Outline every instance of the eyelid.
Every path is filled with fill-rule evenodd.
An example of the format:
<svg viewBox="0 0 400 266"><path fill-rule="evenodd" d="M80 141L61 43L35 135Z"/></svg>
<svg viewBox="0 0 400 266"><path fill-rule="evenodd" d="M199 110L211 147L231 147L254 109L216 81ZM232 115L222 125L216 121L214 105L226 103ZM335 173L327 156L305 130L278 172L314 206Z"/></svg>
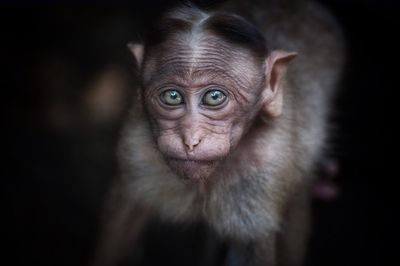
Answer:
<svg viewBox="0 0 400 266"><path fill-rule="evenodd" d="M166 91L170 90L174 90L179 92L182 96L184 95L182 87L172 84L166 84L168 85L164 85L157 88L156 90L159 95Z"/></svg>
<svg viewBox="0 0 400 266"><path fill-rule="evenodd" d="M202 97L204 97L204 95L205 95L209 92L215 90L221 91L226 97L229 97L230 95L229 91L222 86L221 85L213 84L214 85L210 85L205 88L204 87L204 92Z"/></svg>

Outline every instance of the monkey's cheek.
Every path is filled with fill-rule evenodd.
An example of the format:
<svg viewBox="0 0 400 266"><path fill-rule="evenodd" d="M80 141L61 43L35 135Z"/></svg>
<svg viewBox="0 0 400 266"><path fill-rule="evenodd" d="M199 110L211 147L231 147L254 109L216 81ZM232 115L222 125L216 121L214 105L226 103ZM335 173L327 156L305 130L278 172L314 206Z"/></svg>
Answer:
<svg viewBox="0 0 400 266"><path fill-rule="evenodd" d="M184 160L172 159L168 159L167 162L171 169L181 177L185 179L189 179L195 181L201 179L206 179L212 174L216 167L217 163L216 161L202 161Z"/></svg>

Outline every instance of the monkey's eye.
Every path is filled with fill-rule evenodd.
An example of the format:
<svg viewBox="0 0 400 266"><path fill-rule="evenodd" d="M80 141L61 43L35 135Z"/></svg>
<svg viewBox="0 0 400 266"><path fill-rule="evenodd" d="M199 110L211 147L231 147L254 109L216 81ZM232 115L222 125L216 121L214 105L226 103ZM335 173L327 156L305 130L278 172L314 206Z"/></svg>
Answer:
<svg viewBox="0 0 400 266"><path fill-rule="evenodd" d="M213 89L209 91L203 96L202 102L204 105L213 106L217 106L223 103L226 99L226 95L221 91L216 89Z"/></svg>
<svg viewBox="0 0 400 266"><path fill-rule="evenodd" d="M176 90L167 90L163 92L162 92L160 96L160 98L162 101L164 103L168 105L174 106L179 105L183 103L183 98L180 93Z"/></svg>

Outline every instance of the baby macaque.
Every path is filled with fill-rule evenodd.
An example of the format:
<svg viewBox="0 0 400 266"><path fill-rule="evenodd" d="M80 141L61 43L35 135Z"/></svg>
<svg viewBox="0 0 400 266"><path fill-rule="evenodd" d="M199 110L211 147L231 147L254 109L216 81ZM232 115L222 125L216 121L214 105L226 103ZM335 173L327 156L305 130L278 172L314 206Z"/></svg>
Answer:
<svg viewBox="0 0 400 266"><path fill-rule="evenodd" d="M300 265L307 243L309 211L309 196L315 163L324 156L324 146L327 136L327 117L343 64L344 52L342 37L334 20L322 7L307 1L232 1L215 11L206 12L191 6L180 7L168 12L151 32L143 44L129 44L140 71L140 83L130 115L125 124L118 150L121 175L112 189L105 216L106 223L93 265L115 265L132 249L149 217L159 216L164 221L182 223L204 221L221 237L231 241L233 246L252 247L247 265Z"/></svg>

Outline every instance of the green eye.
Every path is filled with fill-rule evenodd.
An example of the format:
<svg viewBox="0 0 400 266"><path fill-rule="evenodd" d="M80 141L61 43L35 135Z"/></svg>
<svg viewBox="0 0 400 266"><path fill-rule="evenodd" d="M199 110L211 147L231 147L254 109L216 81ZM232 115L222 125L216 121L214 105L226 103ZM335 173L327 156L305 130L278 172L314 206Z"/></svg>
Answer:
<svg viewBox="0 0 400 266"><path fill-rule="evenodd" d="M215 89L208 91L204 96L202 102L204 105L213 106L217 106L221 104L226 100L226 96L222 91Z"/></svg>
<svg viewBox="0 0 400 266"><path fill-rule="evenodd" d="M164 103L168 105L174 106L179 105L183 103L183 98L180 93L176 90L168 90L161 93L160 98L162 101Z"/></svg>

